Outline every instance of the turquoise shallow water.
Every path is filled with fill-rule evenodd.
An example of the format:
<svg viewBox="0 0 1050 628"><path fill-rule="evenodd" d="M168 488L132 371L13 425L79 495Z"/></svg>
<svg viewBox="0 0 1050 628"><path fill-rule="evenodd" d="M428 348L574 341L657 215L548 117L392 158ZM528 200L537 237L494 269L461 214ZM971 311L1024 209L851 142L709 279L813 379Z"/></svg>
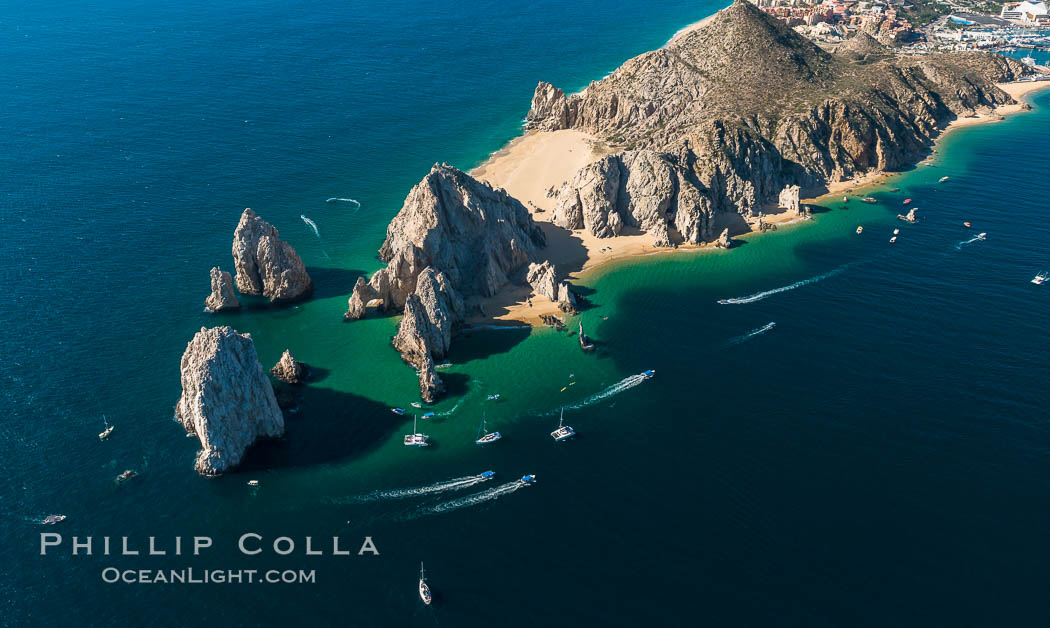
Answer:
<svg viewBox="0 0 1050 628"><path fill-rule="evenodd" d="M600 349L584 356L573 339L549 330L477 332L456 341L446 377L452 391L427 429L436 445L420 452L399 444L408 425L387 410L415 398L415 377L388 345L396 317L342 323L346 295L359 273L374 271L383 229L409 189L437 159L470 168L514 135L537 79L577 89L718 7L699 3L665 3L596 12L593 3L504 5L321 3L311 7L186 3L167 9L115 3L8 8L0 24L11 91L0 125L0 247L8 306L2 309L5 474L0 489L5 622L186 625L207 619L234 625L290 623L306 615L320 624L384 625L613 625L707 623L723 625L1026 624L1038 616L1048 554L1043 541L1050 441L1045 415L1047 293L1027 281L1050 262L1043 191L1050 94L1036 96L1034 113L951 134L940 146L937 161L895 179L899 194L877 189L878 205L835 203L809 223L755 238L730 251L655 256L597 270L583 287L592 306L581 317ZM289 348L318 371L288 423L288 439L254 449L243 472L205 481L191 472L195 446L172 421L181 351L196 329L220 322L251 333L265 365ZM272 221L304 257L318 286L314 300L290 308L251 304L245 313L210 317L200 312L210 265L229 265L230 234L244 205ZM71 516L57 531L66 535L213 536L217 546L201 558L37 555L38 519L54 511ZM102 569L188 567L317 569L316 585L103 585ZM380 557L241 557L232 546L249 530L266 536L375 538ZM373 491L423 486L495 469L490 483L399 499ZM437 602L423 609L415 595L417 562L426 561ZM560 447L549 441L560 405L580 436ZM505 438L490 449L472 445L482 412ZM719 306L718 300L759 294L830 274L826 278L744 304ZM908 226L893 219L908 196L923 220ZM537 473L537 486L488 493L525 473ZM104 413L117 428L111 441L97 442ZM117 488L112 477L130 466L142 476ZM989 240L955 247L970 237L964 219ZM358 198L361 208L323 202L331 196ZM648 367L659 373L642 384L630 377ZM317 221L320 239L298 218L300 212ZM774 330L745 337L773 320Z"/></svg>

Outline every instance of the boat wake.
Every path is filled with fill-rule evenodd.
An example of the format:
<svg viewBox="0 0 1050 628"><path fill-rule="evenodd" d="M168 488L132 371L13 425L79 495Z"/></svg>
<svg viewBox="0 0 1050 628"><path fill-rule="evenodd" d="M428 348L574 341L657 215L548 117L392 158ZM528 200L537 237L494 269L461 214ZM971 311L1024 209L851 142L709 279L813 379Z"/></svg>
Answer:
<svg viewBox="0 0 1050 628"><path fill-rule="evenodd" d="M449 501L419 509L415 514L421 516L445 513L495 500L502 496L511 494L526 485L519 480L515 480L499 486Z"/></svg>
<svg viewBox="0 0 1050 628"><path fill-rule="evenodd" d="M339 504L369 502L385 500L396 500L427 496L450 491L460 490L474 486L491 479L480 475L473 475L439 482L426 486L402 489L378 490L362 495L345 498L334 499L333 503Z"/></svg>
<svg viewBox="0 0 1050 628"><path fill-rule="evenodd" d="M318 238L320 238L319 230L315 222L306 216L301 214L300 216L303 221L310 227Z"/></svg>
<svg viewBox="0 0 1050 628"><path fill-rule="evenodd" d="M563 407L566 409L580 409L594 405L600 402L637 386L646 381L646 377L642 374L636 374L630 376L611 386L580 401L573 404L568 404ZM553 410L548 413L551 417L562 409L557 410Z"/></svg>
<svg viewBox="0 0 1050 628"><path fill-rule="evenodd" d="M979 241L982 241L986 239L986 233L981 233L968 240L958 242L955 246L955 250L961 250L963 246Z"/></svg>
<svg viewBox="0 0 1050 628"><path fill-rule="evenodd" d="M754 337L767 332L775 328L775 322L771 322L761 327L753 330L743 335L737 337L730 340L728 344L740 344Z"/></svg>
<svg viewBox="0 0 1050 628"><path fill-rule="evenodd" d="M759 301L773 295L792 290L815 283L842 273L851 264L846 264L826 273L785 286L757 293L749 296L736 298L724 299L718 301L719 304L747 304Z"/></svg>
<svg viewBox="0 0 1050 628"><path fill-rule="evenodd" d="M341 202L354 204L357 208L361 208L361 203L355 199L349 198L345 198L334 197L326 199L326 203L332 203Z"/></svg>

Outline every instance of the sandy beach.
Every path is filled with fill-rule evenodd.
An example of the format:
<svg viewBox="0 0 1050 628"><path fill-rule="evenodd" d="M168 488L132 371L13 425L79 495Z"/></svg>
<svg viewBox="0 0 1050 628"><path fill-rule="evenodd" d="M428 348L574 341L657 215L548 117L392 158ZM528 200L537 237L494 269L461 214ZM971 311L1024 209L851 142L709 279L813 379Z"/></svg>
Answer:
<svg viewBox="0 0 1050 628"><path fill-rule="evenodd" d="M611 152L598 138L577 130L563 130L554 132L530 132L514 140L470 174L503 189L524 203L547 237L546 257L556 266L560 280L579 280L586 272L615 260L636 256L679 251L715 250L712 245L686 245L675 248L654 246L650 235L628 230L618 237L601 239L584 230L567 230L551 224L552 204L546 193L550 188L559 186L579 169ZM468 320L469 325L538 325L542 315L560 315L557 305L541 296L533 296L528 286L509 286L493 298L475 300L485 314ZM865 190L888 183L897 173L874 171L855 178L831 183L821 190L803 190L803 203L826 204L840 200L842 196L861 197ZM940 134L938 141L955 129L1002 120L1004 116L1027 110L1023 97L1031 92L1050 87L1050 81L998 84L1019 103L1002 106L995 111L954 120ZM768 224L797 222L799 218L771 207L764 219ZM678 32L675 37L702 27L711 17ZM746 234L753 237L761 232L753 231Z"/></svg>

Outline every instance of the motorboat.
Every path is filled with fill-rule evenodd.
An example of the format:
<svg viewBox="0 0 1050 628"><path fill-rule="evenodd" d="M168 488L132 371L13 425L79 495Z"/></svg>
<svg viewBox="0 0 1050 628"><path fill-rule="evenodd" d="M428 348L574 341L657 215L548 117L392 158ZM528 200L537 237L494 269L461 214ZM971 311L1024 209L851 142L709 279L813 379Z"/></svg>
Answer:
<svg viewBox="0 0 1050 628"><path fill-rule="evenodd" d="M434 418L437 415L433 412L428 412L423 414L420 418L423 420Z"/></svg>
<svg viewBox="0 0 1050 628"><path fill-rule="evenodd" d="M255 487L259 487L261 483L257 480L249 480L247 483L248 486Z"/></svg>
<svg viewBox="0 0 1050 628"><path fill-rule="evenodd" d="M949 180L949 178L948 176L944 176L939 179L939 183L942 183Z"/></svg>
<svg viewBox="0 0 1050 628"><path fill-rule="evenodd" d="M566 440L574 436L576 432L571 426L563 425L564 409L562 409L558 428L550 433L552 437L556 442L558 442Z"/></svg>
<svg viewBox="0 0 1050 628"><path fill-rule="evenodd" d="M425 574L422 561L421 566L418 589L419 595L422 601L426 605L430 605L432 602L432 595L429 587L425 580Z"/></svg>
<svg viewBox="0 0 1050 628"><path fill-rule="evenodd" d="M982 240L986 240L986 235L988 235L984 232L978 234L977 239Z"/></svg>
<svg viewBox="0 0 1050 628"><path fill-rule="evenodd" d="M646 379L650 379L654 377L655 375L655 370L652 369L644 371L644 372L640 374Z"/></svg>
<svg viewBox="0 0 1050 628"><path fill-rule="evenodd" d="M964 221L963 224L966 228L971 228L972 224L968 221Z"/></svg>
<svg viewBox="0 0 1050 628"><path fill-rule="evenodd" d="M912 202L912 199L908 198L901 203L905 205L906 205Z"/></svg>
<svg viewBox="0 0 1050 628"><path fill-rule="evenodd" d="M856 230L857 235L862 234L863 230L863 226L858 226Z"/></svg>
<svg viewBox="0 0 1050 628"><path fill-rule="evenodd" d="M119 484L136 476L137 475L135 471L129 469L118 475L115 481Z"/></svg>
<svg viewBox="0 0 1050 628"><path fill-rule="evenodd" d="M42 523L48 525L54 525L63 521L66 520L67 516L59 514L60 515L49 515L43 519Z"/></svg>
<svg viewBox="0 0 1050 628"><path fill-rule="evenodd" d="M532 484L536 482L536 476L532 474L527 474L520 479L519 482L524 485Z"/></svg>
<svg viewBox="0 0 1050 628"><path fill-rule="evenodd" d="M496 394L491 394L487 395L487 400L497 400L501 397L499 393L494 393Z"/></svg>
<svg viewBox="0 0 1050 628"><path fill-rule="evenodd" d="M893 231L894 236L895 235L899 235L900 230L899 228L895 228Z"/></svg>
<svg viewBox="0 0 1050 628"><path fill-rule="evenodd" d="M889 241L891 243L895 243L897 240L897 236L895 235L891 237Z"/></svg>
<svg viewBox="0 0 1050 628"><path fill-rule="evenodd" d="M480 478L484 480L488 480L494 478L495 474L494 471L488 470L489 471L482 472L479 476Z"/></svg>
<svg viewBox="0 0 1050 628"><path fill-rule="evenodd" d="M1036 274L1035 277L1030 282L1037 285L1041 285L1047 281L1050 276L1046 271Z"/></svg>
<svg viewBox="0 0 1050 628"><path fill-rule="evenodd" d="M410 405L415 408L422 408L422 404L419 402L412 402Z"/></svg>
<svg viewBox="0 0 1050 628"><path fill-rule="evenodd" d="M877 203L877 199L873 198L875 197L864 197L861 202L872 204Z"/></svg>
<svg viewBox="0 0 1050 628"><path fill-rule="evenodd" d="M391 408L391 412L399 416L404 416L405 414L405 409L403 408L397 407L395 408Z"/></svg>

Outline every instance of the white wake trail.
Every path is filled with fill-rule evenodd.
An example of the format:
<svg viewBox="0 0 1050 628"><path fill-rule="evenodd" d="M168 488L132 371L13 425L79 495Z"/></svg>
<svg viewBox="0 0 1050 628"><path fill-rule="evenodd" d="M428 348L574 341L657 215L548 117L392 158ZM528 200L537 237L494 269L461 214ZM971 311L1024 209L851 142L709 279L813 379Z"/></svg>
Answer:
<svg viewBox="0 0 1050 628"><path fill-rule="evenodd" d="M635 374L628 377L615 384L576 403L563 406L566 409L580 409L591 406L639 385L645 381L646 377L641 374ZM549 415L557 414L562 408L546 413Z"/></svg>
<svg viewBox="0 0 1050 628"><path fill-rule="evenodd" d="M361 207L361 203L355 199L349 198L332 197L332 198L325 199L327 203L331 203L342 202L354 204L359 208Z"/></svg>
<svg viewBox="0 0 1050 628"><path fill-rule="evenodd" d="M472 506L491 501L512 493L524 486L520 481L516 480L493 488L432 506L420 509L418 515L441 514L459 509Z"/></svg>
<svg viewBox="0 0 1050 628"><path fill-rule="evenodd" d="M320 238L319 230L315 222L306 216L301 214L300 216L303 221L312 229L317 237Z"/></svg>
<svg viewBox="0 0 1050 628"><path fill-rule="evenodd" d="M728 342L731 344L740 344L754 337L767 332L775 328L775 323L771 322L759 328L757 328L745 334L732 339Z"/></svg>
<svg viewBox="0 0 1050 628"><path fill-rule="evenodd" d="M724 299L718 301L719 304L747 304L759 301L773 295L792 290L815 283L842 273L850 264L846 264L821 275L807 279L798 281L789 285L757 293L749 296L736 298Z"/></svg>
<svg viewBox="0 0 1050 628"><path fill-rule="evenodd" d="M963 246L970 244L977 241L985 239L984 234L982 233L968 240L958 242L955 246L955 250L961 250Z"/></svg>
<svg viewBox="0 0 1050 628"><path fill-rule="evenodd" d="M400 489L378 490L362 495L346 498L333 499L333 503L341 504L350 503L405 499L430 495L472 487L490 479L477 475L472 475L439 482L426 486Z"/></svg>

